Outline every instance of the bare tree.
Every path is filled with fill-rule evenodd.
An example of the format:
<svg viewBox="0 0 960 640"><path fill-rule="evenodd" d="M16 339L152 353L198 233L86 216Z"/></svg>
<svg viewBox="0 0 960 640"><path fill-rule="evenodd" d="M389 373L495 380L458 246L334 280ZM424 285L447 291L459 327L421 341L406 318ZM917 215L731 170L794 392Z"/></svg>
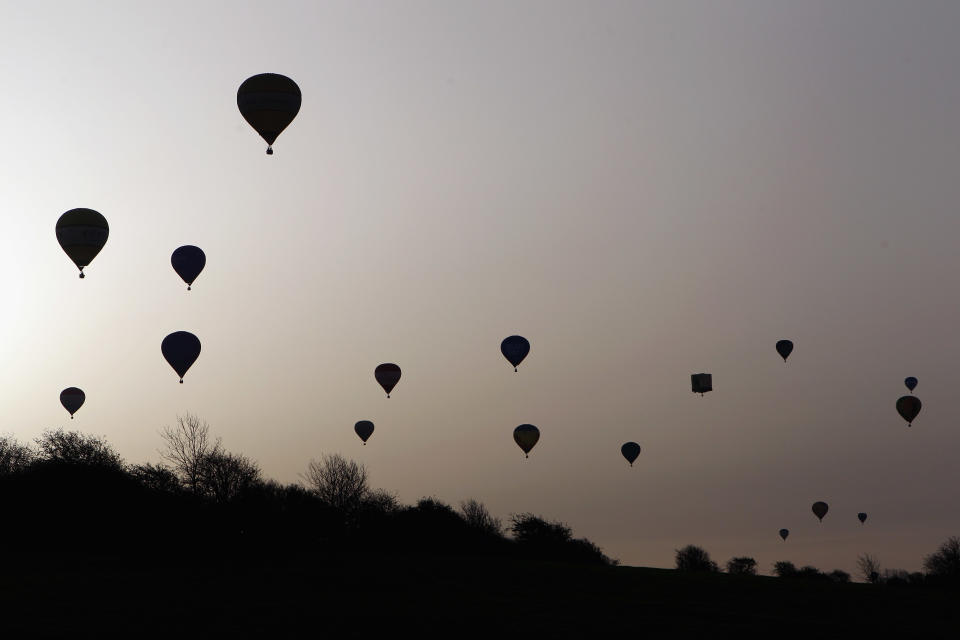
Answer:
<svg viewBox="0 0 960 640"><path fill-rule="evenodd" d="M29 446L19 443L16 439L11 436L2 436L0 439L0 476L10 474L16 473L26 468L35 458L36 454Z"/></svg>
<svg viewBox="0 0 960 640"><path fill-rule="evenodd" d="M364 466L352 460L348 460L338 454L327 454L319 461L311 459L306 473L302 477L307 487L315 493L322 501L331 506L343 510L352 510L359 506L369 493L368 475Z"/></svg>
<svg viewBox="0 0 960 640"><path fill-rule="evenodd" d="M188 413L184 416L178 416L176 427L165 426L160 434L165 444L165 448L159 451L162 459L169 463L185 487L193 493L201 493L204 473L204 461L211 456L221 455L223 452L220 439L212 440L209 431L209 425L192 414Z"/></svg>
<svg viewBox="0 0 960 640"><path fill-rule="evenodd" d="M204 456L200 461L200 488L202 493L221 503L229 502L241 496L244 492L262 481L260 469L256 463L245 456L221 451L215 451Z"/></svg>
<svg viewBox="0 0 960 640"><path fill-rule="evenodd" d="M857 563L858 572L865 581L872 583L878 583L883 575L880 562L876 556L868 553L865 553L858 556Z"/></svg>
<svg viewBox="0 0 960 640"><path fill-rule="evenodd" d="M487 509L484 504L474 499L470 499L461 503L460 507L464 519L468 525L483 532L501 536L503 528L501 520L492 516Z"/></svg>

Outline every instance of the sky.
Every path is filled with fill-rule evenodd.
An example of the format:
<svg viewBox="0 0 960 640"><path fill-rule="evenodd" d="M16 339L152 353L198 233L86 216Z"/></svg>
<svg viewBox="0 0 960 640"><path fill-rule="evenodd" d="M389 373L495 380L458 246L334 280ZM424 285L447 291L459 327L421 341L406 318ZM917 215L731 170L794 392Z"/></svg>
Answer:
<svg viewBox="0 0 960 640"><path fill-rule="evenodd" d="M6 240L0 259L4 294L0 319L0 431L26 442L58 426L106 437L129 462L159 462L160 430L188 411L206 420L227 449L256 459L267 477L296 483L312 458L336 452L367 465L372 481L408 504L428 495L453 504L475 497L501 518L528 511L565 523L626 565L672 567L675 548L697 543L719 561L752 555L766 574L779 559L855 573L857 555L872 552L885 567L916 570L947 536L960 535L960 483L956 482L960 411L951 382L960 353L957 289L960 182L959 4L949 2L829 1L497 2L1 2L0 208ZM302 88L303 107L267 157L264 143L237 111L236 90L245 78L264 71L288 75ZM110 222L110 238L82 281L53 234L58 216L73 207L93 207ZM162 337L180 329L198 335L203 351L182 384L159 353ZM202 247L208 263L190 292L169 266L172 250L186 243ZM916 376L923 409L910 429L893 409L906 376ZM517 374L498 351L503 337L527 336L533 348ZM404 375L388 401L372 376L381 362L399 363ZM539 426L541 439L526 460L511 436L523 422ZM84 389L87 402L71 421L57 397L69 385ZM691 394L690 375L712 372L714 392ZM352 431L362 418L377 425L366 447ZM632 469L618 451L627 440L643 447ZM786 364L773 348L784 337L797 345ZM821 524L809 508L818 499L831 505Z"/></svg>

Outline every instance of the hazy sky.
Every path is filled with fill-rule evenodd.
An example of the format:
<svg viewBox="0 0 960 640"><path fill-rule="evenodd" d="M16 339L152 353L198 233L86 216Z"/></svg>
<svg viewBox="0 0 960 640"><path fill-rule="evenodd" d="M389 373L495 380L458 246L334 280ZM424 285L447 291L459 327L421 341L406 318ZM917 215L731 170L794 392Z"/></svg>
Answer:
<svg viewBox="0 0 960 640"><path fill-rule="evenodd" d="M373 481L409 503L429 494L454 504L474 496L499 516L528 511L564 521L626 564L671 566L674 548L694 542L723 562L733 555L753 555L766 572L776 560L854 571L857 554L873 552L885 566L912 570L948 536L960 534L956 378L960 202L960 4L949 2L812 1L610 2L47 3L1 2L0 208L6 240L0 263L5 295L0 320L0 429L26 442L59 425L106 437L131 462L158 461L159 430L188 410L207 420L228 449L256 458L267 476L293 483L311 458L335 451L368 465ZM236 108L236 89L245 78L264 71L289 75L302 88L303 108L270 155ZM110 221L110 239L82 281L54 237L56 218L75 206L95 208ZM194 332L204 349L182 385L160 354L161 338L178 329ZM184 243L203 247L208 265L190 293L169 266L170 252ZM893 409L907 375L918 376L923 411L910 429ZM531 340L532 352L516 374L498 351L501 339L516 332ZM372 377L379 362L398 362L404 376L388 401ZM521 422L538 425L542 439L526 460L510 434ZM81 386L88 400L72 422L57 400L64 387ZM702 398L690 392L690 373L712 372L716 390ZM627 439L644 449L632 469L618 451ZM377 425L366 448L352 430L360 418ZM797 344L786 365L773 349L780 337ZM816 499L831 505L822 525L809 510Z"/></svg>

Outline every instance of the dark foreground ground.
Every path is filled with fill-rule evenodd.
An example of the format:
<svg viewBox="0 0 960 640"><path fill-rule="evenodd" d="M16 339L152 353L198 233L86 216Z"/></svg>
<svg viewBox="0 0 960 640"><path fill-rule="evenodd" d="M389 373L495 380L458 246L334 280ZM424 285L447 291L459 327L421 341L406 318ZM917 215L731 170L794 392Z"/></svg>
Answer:
<svg viewBox="0 0 960 640"><path fill-rule="evenodd" d="M587 638L626 634L653 637L711 636L836 637L957 637L960 592L937 589L809 582L773 578L686 574L658 569L551 564L492 557L382 556L352 552L341 556L253 557L239 554L215 560L216 550L212 544L202 558L141 559L104 557L68 562L51 555L19 559L12 548L3 550L7 559L0 575L0 638L121 634L126 637L401 637L474 637Z"/></svg>

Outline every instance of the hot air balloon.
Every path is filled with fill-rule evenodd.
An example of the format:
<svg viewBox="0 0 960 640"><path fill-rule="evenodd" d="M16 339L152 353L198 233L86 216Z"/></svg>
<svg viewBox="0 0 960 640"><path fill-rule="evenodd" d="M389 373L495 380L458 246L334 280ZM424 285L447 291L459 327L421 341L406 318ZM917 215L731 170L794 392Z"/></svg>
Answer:
<svg viewBox="0 0 960 640"><path fill-rule="evenodd" d="M784 528L779 530L779 534L781 538L785 541L787 538L789 534L789 530Z"/></svg>
<svg viewBox="0 0 960 640"><path fill-rule="evenodd" d="M364 446L367 440L372 434L374 430L374 425L371 421L365 420L360 420L355 425L355 433L362 439Z"/></svg>
<svg viewBox="0 0 960 640"><path fill-rule="evenodd" d="M74 387L70 387L63 390L60 395L60 401L62 405L69 413L72 419L75 412L79 410L84 403L85 399L85 394L81 389Z"/></svg>
<svg viewBox="0 0 960 640"><path fill-rule="evenodd" d="M530 347L529 341L525 338L517 335L513 335L508 337L501 342L501 351L504 356L515 368L515 373L519 365L529 353Z"/></svg>
<svg viewBox="0 0 960 640"><path fill-rule="evenodd" d="M641 452L641 448L636 442L627 442L621 446L621 452L625 459L629 462L631 467Z"/></svg>
<svg viewBox="0 0 960 640"><path fill-rule="evenodd" d="M828 508L828 504L822 501L816 501L812 506L812 511L818 518L822 522L823 517L827 514Z"/></svg>
<svg viewBox="0 0 960 640"><path fill-rule="evenodd" d="M391 363L384 363L376 367L375 372L375 378L385 391L388 399L392 390L401 378L401 370L398 365Z"/></svg>
<svg viewBox="0 0 960 640"><path fill-rule="evenodd" d="M525 453L525 457L529 458L529 453L538 441L540 434L537 427L529 424L524 424L515 428L513 435L514 439L517 444Z"/></svg>
<svg viewBox="0 0 960 640"><path fill-rule="evenodd" d="M199 339L191 333L184 331L179 331L170 334L164 338L161 345L162 355L179 376L181 385L187 371L197 359L201 350L201 345Z"/></svg>
<svg viewBox="0 0 960 640"><path fill-rule="evenodd" d="M912 426L912 421L915 419L921 410L922 404L919 398L912 395L900 397L896 403L896 408L901 417L908 422L908 426Z"/></svg>
<svg viewBox="0 0 960 640"><path fill-rule="evenodd" d="M700 393L702 397L703 394L712 390L712 375L705 373L699 373L697 374L692 374L691 377L692 391L695 393Z"/></svg>
<svg viewBox="0 0 960 640"><path fill-rule="evenodd" d="M56 224L56 237L63 250L79 269L81 278L85 277L83 270L102 249L109 235L109 228L106 220L99 212L86 208L77 208L68 211L61 215Z"/></svg>
<svg viewBox="0 0 960 640"><path fill-rule="evenodd" d="M171 263L175 271L184 281L188 286L188 290L191 290L192 283L199 275L203 269L206 261L204 252L198 247L190 245L185 245L176 249L171 256Z"/></svg>
<svg viewBox="0 0 960 640"><path fill-rule="evenodd" d="M775 346L776 350L785 362L792 351L794 346L792 341L784 339L777 342Z"/></svg>
<svg viewBox="0 0 960 640"><path fill-rule="evenodd" d="M281 132L293 121L301 106L301 91L295 82L286 76L270 73L264 73L250 77L242 83L237 92L237 105L244 118L268 144L266 154L273 155L272 145Z"/></svg>
<svg viewBox="0 0 960 640"><path fill-rule="evenodd" d="M867 518L867 514L863 512L861 512L857 514L859 521L863 524Z"/></svg>
<svg viewBox="0 0 960 640"><path fill-rule="evenodd" d="M904 383L908 390L912 392L917 387L918 381L916 377L911 376L904 379Z"/></svg>

